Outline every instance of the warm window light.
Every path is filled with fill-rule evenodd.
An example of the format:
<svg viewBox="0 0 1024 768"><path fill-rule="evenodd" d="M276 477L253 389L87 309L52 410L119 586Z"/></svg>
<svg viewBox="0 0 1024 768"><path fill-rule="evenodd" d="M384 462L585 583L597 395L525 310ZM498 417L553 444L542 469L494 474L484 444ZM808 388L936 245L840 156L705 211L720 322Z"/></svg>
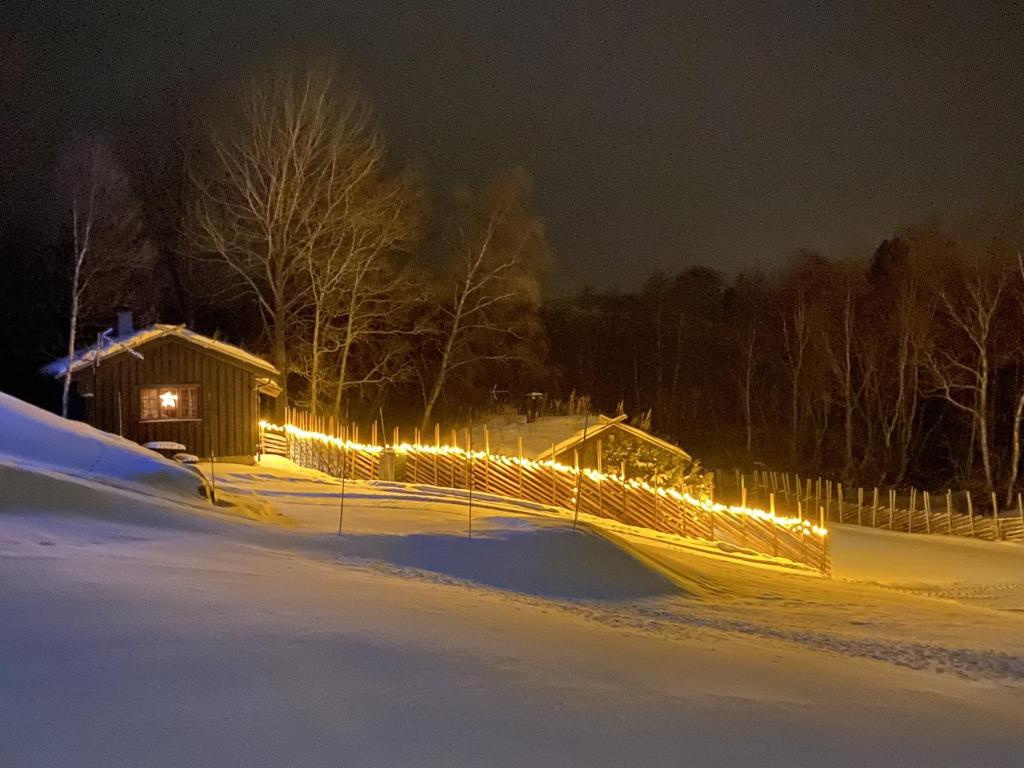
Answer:
<svg viewBox="0 0 1024 768"><path fill-rule="evenodd" d="M161 408L170 409L176 408L178 403L178 395L170 391L165 391L159 395Z"/></svg>

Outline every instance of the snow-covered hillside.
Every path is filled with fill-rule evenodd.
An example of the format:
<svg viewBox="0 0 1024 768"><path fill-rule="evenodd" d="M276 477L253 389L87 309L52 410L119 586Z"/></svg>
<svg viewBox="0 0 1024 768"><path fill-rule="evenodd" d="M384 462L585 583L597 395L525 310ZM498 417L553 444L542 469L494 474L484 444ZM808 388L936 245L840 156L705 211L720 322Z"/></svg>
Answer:
<svg viewBox="0 0 1024 768"><path fill-rule="evenodd" d="M217 466L217 486L236 497L261 498L283 514L272 522L239 521L180 494L174 483L133 487L149 475L123 466L104 474L69 457L56 462L46 448L69 424L37 418L24 422L36 447L19 458L16 440L4 444L6 502L0 505L0 765L7 766L405 766L634 765L657 766L1017 766L1024 739L1024 615L994 596L1022 582L1020 547L915 537L912 549L902 533L835 531L836 576L831 579L746 553L586 523L575 536L564 513L476 493L471 536L467 493L389 483L348 483L342 523L338 481L273 458L262 467ZM123 444L127 465L146 456ZM97 466L118 462L116 450Z"/></svg>
<svg viewBox="0 0 1024 768"><path fill-rule="evenodd" d="M38 478L55 474L88 480L102 480L104 484L190 501L198 498L201 481L193 470L163 457L134 443L78 422L69 421L0 392L0 471L10 473L32 471ZM9 481L11 490L20 490L28 481ZM0 493L0 506L6 501Z"/></svg>

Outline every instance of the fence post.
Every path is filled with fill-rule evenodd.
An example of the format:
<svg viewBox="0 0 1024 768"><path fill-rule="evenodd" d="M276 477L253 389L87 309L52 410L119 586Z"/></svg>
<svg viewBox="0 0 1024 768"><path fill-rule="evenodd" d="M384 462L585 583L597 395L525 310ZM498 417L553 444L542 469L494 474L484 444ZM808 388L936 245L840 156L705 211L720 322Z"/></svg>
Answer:
<svg viewBox="0 0 1024 768"><path fill-rule="evenodd" d="M773 516L771 523L773 556L778 556L778 525ZM774 516L776 512L775 501L775 494L771 493L769 496L769 512Z"/></svg>
<svg viewBox="0 0 1024 768"><path fill-rule="evenodd" d="M874 487L872 509L872 528L877 528L877 512L879 501L879 491L878 486Z"/></svg>
<svg viewBox="0 0 1024 768"><path fill-rule="evenodd" d="M896 499L896 493L895 489L889 489L889 521L888 528L891 532L893 530Z"/></svg>
<svg viewBox="0 0 1024 768"><path fill-rule="evenodd" d="M999 508L996 493L991 491L991 497L994 519L994 524L996 540L1001 540L1001 533L999 515Z"/></svg>
<svg viewBox="0 0 1024 768"><path fill-rule="evenodd" d="M715 513L713 510L709 510L708 514L709 518L709 540L714 541L715 537L714 525Z"/></svg>
<svg viewBox="0 0 1024 768"><path fill-rule="evenodd" d="M913 533L913 519L916 503L916 488L911 488L908 512L908 524L907 533Z"/></svg>
<svg viewBox="0 0 1024 768"><path fill-rule="evenodd" d="M518 493L520 498L524 498L523 469L523 447L522 436L521 433L517 435L517 454L518 458L517 467L518 467L517 471Z"/></svg>
<svg viewBox="0 0 1024 768"><path fill-rule="evenodd" d="M1022 528L1022 535L1024 535L1024 504L1022 501L1021 493L1017 492L1017 500L1018 510Z"/></svg>
<svg viewBox="0 0 1024 768"><path fill-rule="evenodd" d="M683 496L685 485L681 477L679 483L679 491L680 497L678 507L681 519L682 530L682 534L685 538L687 535L687 512L685 504L683 500Z"/></svg>
<svg viewBox="0 0 1024 768"><path fill-rule="evenodd" d="M626 518L627 500L626 473L626 462L622 460L620 468L621 485L622 491L621 498L622 508L620 518ZM620 522L626 522L625 519L620 519Z"/></svg>
<svg viewBox="0 0 1024 768"><path fill-rule="evenodd" d="M951 489L947 489L946 497L947 515L947 532L950 536L953 534L952 523L952 496Z"/></svg>
<svg viewBox="0 0 1024 768"><path fill-rule="evenodd" d="M970 491L965 491L970 524L971 536L976 537L976 531L973 510L973 506Z"/></svg>
<svg viewBox="0 0 1024 768"><path fill-rule="evenodd" d="M925 489L923 497L925 513L926 529L927 534L931 534L931 527L930 522L931 512L929 492Z"/></svg>
<svg viewBox="0 0 1024 768"><path fill-rule="evenodd" d="M440 449L440 430L439 423L435 422L434 436L435 440L435 450L433 454L434 484L439 486L439 471Z"/></svg>
<svg viewBox="0 0 1024 768"><path fill-rule="evenodd" d="M552 475L552 484L551 488L552 498L552 504L557 507L557 472L555 466L555 455L554 450L555 446L553 441L552 444L551 465L550 467Z"/></svg>
<svg viewBox="0 0 1024 768"><path fill-rule="evenodd" d="M863 491L863 487L858 487L857 506L857 524L862 526Z"/></svg>

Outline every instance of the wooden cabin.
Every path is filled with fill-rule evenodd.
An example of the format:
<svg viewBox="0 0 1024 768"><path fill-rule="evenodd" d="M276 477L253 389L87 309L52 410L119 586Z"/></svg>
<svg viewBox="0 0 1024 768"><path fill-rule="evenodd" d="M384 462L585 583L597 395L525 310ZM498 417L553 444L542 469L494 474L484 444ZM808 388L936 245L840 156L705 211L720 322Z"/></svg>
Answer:
<svg viewBox="0 0 1024 768"><path fill-rule="evenodd" d="M638 477L664 485L671 485L686 476L693 464L692 456L680 448L627 423L625 414L613 418L598 416L575 434L538 455L538 460L551 459L571 466L578 460L581 467L619 473L624 463L627 477Z"/></svg>
<svg viewBox="0 0 1024 768"><path fill-rule="evenodd" d="M261 413L269 413L273 401L281 392L279 371L272 364L235 346L196 333L180 325L154 325L137 331L121 318L117 337L101 338L96 345L76 352L72 359L60 358L42 369L45 374L61 379L70 364L73 390L84 405L84 420L93 426L143 444L158 440L184 444L187 452L202 457L250 463L257 454Z"/></svg>

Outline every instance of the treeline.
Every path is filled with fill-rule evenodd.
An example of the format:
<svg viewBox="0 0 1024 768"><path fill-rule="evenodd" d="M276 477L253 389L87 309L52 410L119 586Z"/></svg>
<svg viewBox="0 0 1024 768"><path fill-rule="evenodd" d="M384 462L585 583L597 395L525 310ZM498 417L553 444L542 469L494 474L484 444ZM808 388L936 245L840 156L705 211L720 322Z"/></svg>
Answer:
<svg viewBox="0 0 1024 768"><path fill-rule="evenodd" d="M392 158L368 104L326 70L300 69L254 81L205 115L190 115L171 142L149 142L149 133L121 142L91 136L74 142L55 169L56 217L64 229L49 245L4 242L6 298L0 340L12 365L0 372L2 387L41 400L38 382L27 375L48 358L95 340L119 308L133 309L139 322L181 322L267 355L286 374L284 402L324 415L408 424L475 419L497 408L514 408L526 392L542 390L552 402L583 396L604 412L623 410L655 432L678 442L710 465L755 464L870 483L977 484L1008 498L1017 485L1024 400L1024 279L1016 234L977 244L925 229L904 232L860 263L830 261L815 253L797 252L790 264L767 274L745 273L732 278L707 267L651 276L637 293L583 290L573 297L542 301L543 274L551 258L542 222L530 206L530 180L521 170L502 171L483 183L438 192L420 172Z"/></svg>
<svg viewBox="0 0 1024 768"><path fill-rule="evenodd" d="M1008 506L1017 483L1021 458L1021 419L1024 414L1024 268L1015 238L995 238L978 247L922 228L881 243L869 260L851 263L832 261L812 252L798 252L788 266L771 274L745 273L733 279L701 266L674 276L653 274L638 293L586 291L546 306L545 319L553 354L561 363L561 386L589 393L599 408L646 415L654 429L714 463L757 463L865 483L972 484L998 491Z"/></svg>
<svg viewBox="0 0 1024 768"><path fill-rule="evenodd" d="M203 117L167 156L150 156L134 164L107 139L89 135L70 146L57 170L57 192L65 234L50 258L70 297L60 351L93 342L119 308L133 309L139 321L181 322L261 351L285 374L281 403L344 419L372 419L386 407L390 420L430 422L437 414L489 405L483 391L519 392L539 385L545 353L540 317L540 280L550 258L543 225L530 208L531 180L521 169L501 171L488 181L430 195L422 174L393 160L368 103L326 69L303 68L261 78Z"/></svg>

